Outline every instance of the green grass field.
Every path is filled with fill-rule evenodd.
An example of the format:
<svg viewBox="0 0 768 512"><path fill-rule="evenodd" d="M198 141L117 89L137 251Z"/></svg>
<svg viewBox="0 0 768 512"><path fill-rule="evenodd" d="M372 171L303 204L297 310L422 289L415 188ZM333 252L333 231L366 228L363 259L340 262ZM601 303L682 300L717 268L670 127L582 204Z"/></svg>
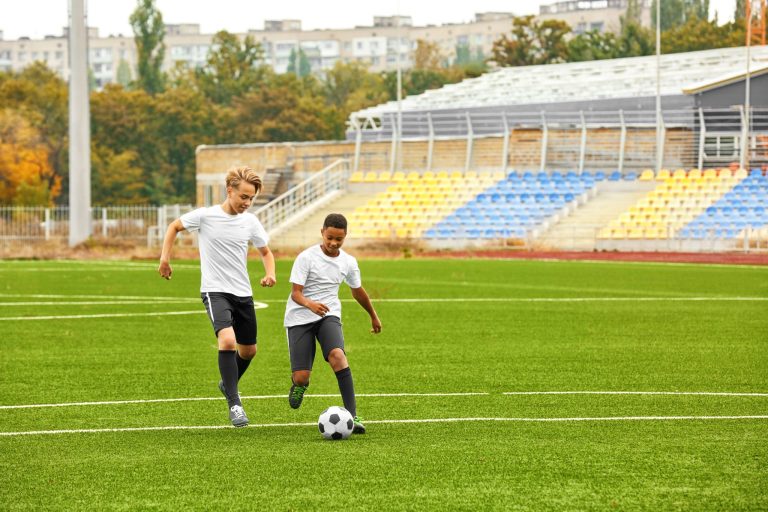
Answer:
<svg viewBox="0 0 768 512"><path fill-rule="evenodd" d="M173 280L160 280L153 263L0 261L0 509L219 510L763 510L768 509L768 268L691 265L479 260L360 260L363 282L383 320L383 334L370 335L368 317L344 289L344 325L348 354L368 433L342 442L323 441L316 428L317 415L329 405L342 405L332 371L318 355L309 394L300 410L289 409L286 396L290 383L287 349L282 322L291 261L279 261L277 287L255 290L255 299L267 306L259 311L259 354L240 384L252 428L229 428L225 400L219 395L215 340L200 302L198 262L175 262ZM262 275L259 260L250 263L254 282Z"/></svg>

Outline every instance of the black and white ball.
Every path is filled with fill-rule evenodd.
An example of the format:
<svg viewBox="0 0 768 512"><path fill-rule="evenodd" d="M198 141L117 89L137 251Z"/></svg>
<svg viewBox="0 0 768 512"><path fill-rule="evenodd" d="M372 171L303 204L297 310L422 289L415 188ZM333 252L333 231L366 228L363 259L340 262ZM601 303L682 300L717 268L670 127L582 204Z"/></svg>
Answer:
<svg viewBox="0 0 768 512"><path fill-rule="evenodd" d="M349 438L352 432L354 425L353 418L350 412L343 407L335 406L331 406L321 413L318 420L318 427L320 432L325 439L334 440L340 440Z"/></svg>

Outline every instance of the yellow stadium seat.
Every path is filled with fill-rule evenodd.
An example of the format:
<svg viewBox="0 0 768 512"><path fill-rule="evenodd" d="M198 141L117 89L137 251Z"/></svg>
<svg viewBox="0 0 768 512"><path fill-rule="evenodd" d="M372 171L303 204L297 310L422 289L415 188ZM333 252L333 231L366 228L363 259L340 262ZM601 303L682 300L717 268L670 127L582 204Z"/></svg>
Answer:
<svg viewBox="0 0 768 512"><path fill-rule="evenodd" d="M723 168L719 171L718 175L721 179L724 178L729 178L733 177L733 174L731 170L727 168Z"/></svg>
<svg viewBox="0 0 768 512"><path fill-rule="evenodd" d="M351 174L349 182L355 183L362 182L363 180L363 172L359 171L356 171Z"/></svg>
<svg viewBox="0 0 768 512"><path fill-rule="evenodd" d="M374 171L370 171L366 173L363 181L368 183L372 182L376 182L378 178L378 173Z"/></svg>
<svg viewBox="0 0 768 512"><path fill-rule="evenodd" d="M669 179L670 177L670 171L666 169L661 169L656 176L656 180L659 181L664 181Z"/></svg>
<svg viewBox="0 0 768 512"><path fill-rule="evenodd" d="M672 176L674 180L682 180L686 179L687 175L685 169L680 168L675 170Z"/></svg>
<svg viewBox="0 0 768 512"><path fill-rule="evenodd" d="M388 182L392 181L392 173L388 171L382 171L378 176L377 182Z"/></svg>
<svg viewBox="0 0 768 512"><path fill-rule="evenodd" d="M447 171L441 171L437 173L435 177L439 180L445 180L449 179L449 175Z"/></svg>
<svg viewBox="0 0 768 512"><path fill-rule="evenodd" d="M422 179L427 179L431 180L435 179L435 173L431 171L427 171L422 175Z"/></svg>
<svg viewBox="0 0 768 512"><path fill-rule="evenodd" d="M453 171L450 176L451 179L456 180L463 180L464 178L464 176L462 172L458 171Z"/></svg>
<svg viewBox="0 0 768 512"><path fill-rule="evenodd" d="M748 173L745 169L741 168L735 172L733 176L738 179L743 179L747 177Z"/></svg>
<svg viewBox="0 0 768 512"><path fill-rule="evenodd" d="M492 176L494 181L500 181L506 178L506 175L504 171L496 170L498 171L493 171Z"/></svg>
<svg viewBox="0 0 768 512"><path fill-rule="evenodd" d="M421 180L421 176L418 172L412 171L410 172L409 172L406 179L409 181L419 181Z"/></svg>
<svg viewBox="0 0 768 512"><path fill-rule="evenodd" d="M477 180L478 178L478 173L475 171L467 171L465 175L465 178L468 180Z"/></svg>
<svg viewBox="0 0 768 512"><path fill-rule="evenodd" d="M688 178L692 180L697 180L701 178L702 176L702 171L699 169L691 169L688 174Z"/></svg>
<svg viewBox="0 0 768 512"><path fill-rule="evenodd" d="M645 169L641 174L639 180L642 181L650 181L654 179L654 173L652 169Z"/></svg>
<svg viewBox="0 0 768 512"><path fill-rule="evenodd" d="M713 178L717 177L717 173L718 174L716 169L706 169L703 173L702 177L706 179L709 178Z"/></svg>
<svg viewBox="0 0 768 512"><path fill-rule="evenodd" d="M405 181L406 177L405 173L401 171L396 171L392 176L392 181L397 182Z"/></svg>

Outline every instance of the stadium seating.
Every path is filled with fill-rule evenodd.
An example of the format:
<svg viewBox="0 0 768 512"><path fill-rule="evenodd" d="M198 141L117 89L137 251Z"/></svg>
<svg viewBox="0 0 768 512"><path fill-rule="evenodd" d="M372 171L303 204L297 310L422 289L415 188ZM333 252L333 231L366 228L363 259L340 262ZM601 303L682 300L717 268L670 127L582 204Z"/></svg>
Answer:
<svg viewBox="0 0 768 512"><path fill-rule="evenodd" d="M388 188L363 205L357 208L350 217L350 222L358 227L354 232L362 238L420 238L427 227L431 226L493 183L503 178L503 173L449 172L441 171L436 173L431 171L423 173L383 172L379 173L369 172L362 176L356 176L358 182L393 183Z"/></svg>
<svg viewBox="0 0 768 512"><path fill-rule="evenodd" d="M734 173L728 169L689 170L677 169L673 171L662 169L654 177L660 182L658 186L599 232L598 238L609 239L663 239L690 235L689 225L704 214L707 223L712 215L705 214L709 207L731 191L746 173L742 171ZM698 223L690 228L694 230L701 228ZM738 225L729 225L728 229L736 229ZM649 175L644 172L643 178L648 181Z"/></svg>
<svg viewBox="0 0 768 512"><path fill-rule="evenodd" d="M747 228L758 229L768 224L768 177L764 176L759 169L754 169L748 176L745 170L737 171L736 176L747 176L722 197L680 230L679 237L684 238L702 239L707 238L733 238L738 236Z"/></svg>
<svg viewBox="0 0 768 512"><path fill-rule="evenodd" d="M567 205L595 187L596 177L590 173L578 174L572 171L566 173L554 172L550 174L527 172L521 173L511 172L503 179L495 183L442 219L424 233L424 238L431 239L480 239L525 238L536 229L540 228L555 215L562 212Z"/></svg>

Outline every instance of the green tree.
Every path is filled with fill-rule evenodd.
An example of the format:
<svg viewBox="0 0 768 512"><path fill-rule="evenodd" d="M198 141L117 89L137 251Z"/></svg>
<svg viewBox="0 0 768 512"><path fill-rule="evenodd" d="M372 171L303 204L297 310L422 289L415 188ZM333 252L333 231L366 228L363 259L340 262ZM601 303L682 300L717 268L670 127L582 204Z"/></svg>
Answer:
<svg viewBox="0 0 768 512"><path fill-rule="evenodd" d="M344 124L333 124L339 119L332 108L326 105L318 83L303 81L291 73L277 76L262 87L234 100L233 105L234 110L229 138L233 142L277 142L281 141L338 139L343 137Z"/></svg>
<svg viewBox="0 0 768 512"><path fill-rule="evenodd" d="M744 44L745 36L742 25L733 23L718 26L716 21L707 21L692 15L685 24L674 27L661 33L661 47L662 53L677 53L727 47L736 47Z"/></svg>
<svg viewBox="0 0 768 512"><path fill-rule="evenodd" d="M229 104L236 97L241 96L259 87L263 81L267 70L261 64L263 60L263 51L261 45L250 36L246 36L241 43L237 35L224 31L220 31L212 38L212 45L215 50L209 53L206 66L195 71L199 86L205 96L220 104Z"/></svg>
<svg viewBox="0 0 768 512"><path fill-rule="evenodd" d="M665 31L683 24L690 18L694 16L706 21L709 17L709 0L662 0L660 7L660 14L661 32ZM655 30L656 26L656 2L660 0L653 0L651 6L651 21L652 29Z"/></svg>
<svg viewBox="0 0 768 512"><path fill-rule="evenodd" d="M311 65L307 56L303 49L299 48L299 56L298 77L305 77L311 75ZM289 61L287 69L288 73L296 74L296 60L297 60L295 47L289 55Z"/></svg>
<svg viewBox="0 0 768 512"><path fill-rule="evenodd" d="M619 55L619 42L617 36L611 32L601 32L596 30L592 30L581 34L571 39L568 43L568 51L569 61L574 62L598 60L617 58Z"/></svg>
<svg viewBox="0 0 768 512"><path fill-rule="evenodd" d="M162 71L162 66L165 54L165 46L164 42L165 30L162 15L155 5L155 0L138 0L138 5L129 18L134 34L138 57L137 82L138 86L150 94L155 94L163 90L165 77Z"/></svg>
<svg viewBox="0 0 768 512"><path fill-rule="evenodd" d="M136 165L139 156L131 150L116 154L108 148L92 144L91 156L92 180L92 199L94 204L102 206L146 204L148 202L145 192L145 182L142 169Z"/></svg>
<svg viewBox="0 0 768 512"><path fill-rule="evenodd" d="M127 88L130 84L132 80L132 75L130 66L128 62L123 59L121 59L118 64L116 77L117 83Z"/></svg>
<svg viewBox="0 0 768 512"><path fill-rule="evenodd" d="M381 75L369 72L364 64L358 62L344 63L338 61L331 70L327 71L322 85L326 102L340 111L349 113L387 101L389 98Z"/></svg>
<svg viewBox="0 0 768 512"><path fill-rule="evenodd" d="M502 67L511 66L519 66L565 62L568 57L568 46L566 37L571 30L567 23L560 20L548 20L541 22L536 21L533 15L514 18L511 36L503 35L493 43L491 61Z"/></svg>
<svg viewBox="0 0 768 512"><path fill-rule="evenodd" d="M630 57L651 55L655 53L655 37L650 29L644 27L635 19L629 16L624 16L620 18L620 31L617 43L618 51L616 57Z"/></svg>

